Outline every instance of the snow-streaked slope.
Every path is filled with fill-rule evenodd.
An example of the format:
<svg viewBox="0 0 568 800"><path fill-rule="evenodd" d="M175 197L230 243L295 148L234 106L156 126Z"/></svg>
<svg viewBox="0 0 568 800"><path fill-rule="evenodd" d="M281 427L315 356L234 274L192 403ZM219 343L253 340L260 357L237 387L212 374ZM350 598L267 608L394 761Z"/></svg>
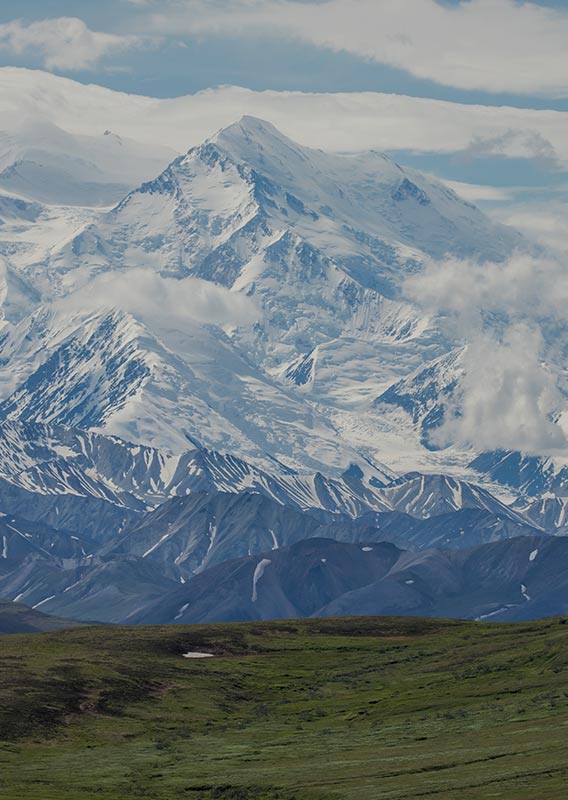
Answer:
<svg viewBox="0 0 568 800"><path fill-rule="evenodd" d="M164 573L175 579L185 579L220 562L282 548L307 538L324 536L341 541L388 541L410 549L422 549L434 546L460 548L522 535L545 535L539 529L526 523L520 516L478 488L454 481L428 481L423 475L418 493L411 477L398 487L378 489L367 494L368 506L359 498L356 516L352 519L347 502L341 514L341 502L320 499L320 506L314 501L303 510L295 506L293 497L286 493L286 477L280 482L278 499L265 489L237 493L194 491L188 496L172 498L128 527L122 536L109 541L100 552L101 555L131 555L155 562ZM428 482L431 490L426 496L423 490ZM356 489L352 486L352 514ZM453 493L452 499L443 492L449 488ZM343 496L348 499L347 487L343 486Z"/></svg>
<svg viewBox="0 0 568 800"><path fill-rule="evenodd" d="M492 542L525 534L547 536L480 488L439 476L406 476L382 486L377 474L354 466L339 479L285 474L267 474L231 456L199 450L172 457L115 439L58 426L5 423L0 426L0 496L2 507L33 515L33 522L12 513L0 515L0 595L54 611L117 622L148 607L167 593L213 565L249 555L261 557L268 547L275 555L292 543L323 536L343 542L360 542L363 553L368 542L391 541L417 551L438 543L456 550L478 542ZM32 493L21 487L32 484L44 493Z"/></svg>
<svg viewBox="0 0 568 800"><path fill-rule="evenodd" d="M245 493L239 494L218 493L214 494L196 492L188 497L172 499L141 520L140 524L130 528L120 542L107 545L106 552L115 556L121 554L134 555L159 565L160 570L178 580L180 576L186 579L216 563L278 548L313 536L320 524L316 517L286 507L260 494Z"/></svg>
<svg viewBox="0 0 568 800"><path fill-rule="evenodd" d="M380 540L389 541L405 549L412 550L420 550L438 547L445 549L461 549L521 536L531 536L546 535L539 525L520 522L518 517L507 509L505 513L488 511L483 508L464 508L427 517L417 517L398 511L363 516L353 521L353 529L358 535L352 539L342 535L342 541L356 541L369 540L377 537L376 528ZM322 527L317 535L334 538L334 531Z"/></svg>
<svg viewBox="0 0 568 800"><path fill-rule="evenodd" d="M512 451L494 451L479 455L471 462L471 466L475 469L482 480L489 480L510 486L526 497L547 499L551 494L563 498L568 495L568 460L563 456L551 457L528 455Z"/></svg>
<svg viewBox="0 0 568 800"><path fill-rule="evenodd" d="M393 384L375 400L373 405L379 415L383 413L385 405L398 407L408 414L425 444L430 447L430 436L444 421L447 408L459 386L464 373L463 362L463 348L458 348L430 361L399 381Z"/></svg>
<svg viewBox="0 0 568 800"><path fill-rule="evenodd" d="M181 624L310 616L405 615L504 621L537 619L544 616L565 614L568 607L568 542L562 537L522 537L457 551L439 549L413 553L373 540L350 544L323 538L308 539L278 551L271 551L217 565L198 575L129 618L127 622L158 624L173 623ZM68 613L64 599L46 604L50 611Z"/></svg>
<svg viewBox="0 0 568 800"><path fill-rule="evenodd" d="M540 535L543 545L548 537L527 526L521 526L487 512L469 509L423 520L400 513L367 514L374 524L367 524L366 519L352 520L345 516L319 513L301 513L256 493L235 494L196 492L188 497L175 498L146 515L137 523L103 543L88 543L65 532L50 531L45 527L11 519L0 523L0 536L5 529L10 532L0 540L4 555L0 560L0 592L4 596L88 619L96 618L116 622L127 621L150 622L154 619L146 614L156 601L189 582L199 573L207 576L202 585L209 594L218 589L210 567L224 564L230 572L237 558L251 556L254 560L251 597L260 598L260 582L269 563L281 561L291 544L299 545L307 552L323 538L351 545L350 549L370 561L374 551L394 551L391 541L405 549L422 550L437 542L458 551L474 542L494 542L517 535ZM287 585L300 592L307 588L291 571L286 578ZM427 551L425 556L408 554L404 568L430 558ZM535 562L539 547L534 546L529 555ZM223 602L218 596L214 609L217 614ZM320 564L328 564L329 557L323 553ZM457 554L446 556L456 561L461 557ZM178 604L176 622L182 614Z"/></svg>
<svg viewBox="0 0 568 800"><path fill-rule="evenodd" d="M514 509L531 523L538 526L551 533L558 533L565 535L568 531L568 497L546 494L538 498L532 499L520 498L514 505Z"/></svg>
<svg viewBox="0 0 568 800"><path fill-rule="evenodd" d="M354 465L339 478L329 478L317 473L312 475L297 474L285 469L275 461L271 461L272 471L265 471L234 456L194 447L178 455L130 443L119 439L60 425L8 421L0 424L0 477L5 483L1 495L5 502L8 483L20 492L63 498L91 498L138 512L155 507L172 497L181 497L197 492L253 493L262 495L295 511L323 511L355 517L369 511L391 510L381 495L381 489L392 479L392 475L367 465L365 471ZM117 523L112 534L119 534L121 526Z"/></svg>
<svg viewBox="0 0 568 800"><path fill-rule="evenodd" d="M465 509L482 510L517 524L525 524L524 518L480 487L445 476L410 474L397 479L369 465L364 470L354 464L338 478L293 473L284 469L274 461L270 471L263 470L234 456L194 447L181 454L173 455L110 437L65 426L7 421L0 425L0 478L21 490L39 492L43 494L94 498L138 511L156 507L169 498L184 497L196 492L237 494L245 492L263 496L293 511L325 512L359 519L370 513L396 511L422 519Z"/></svg>
<svg viewBox="0 0 568 800"><path fill-rule="evenodd" d="M47 422L104 431L134 442L181 454L193 443L236 454L270 468L275 460L292 469L340 471L359 458L316 407L307 406L302 399L254 366L219 328L188 321L176 354L131 315L117 310L63 314L43 307L17 325L4 341L5 366L0 372L3 401L0 406L1 419Z"/></svg>
<svg viewBox="0 0 568 800"><path fill-rule="evenodd" d="M492 494L482 487L445 475L410 473L395 480L380 492L392 508L419 518L425 519L449 512L465 509L481 509L522 524L526 521L521 516L497 499Z"/></svg>

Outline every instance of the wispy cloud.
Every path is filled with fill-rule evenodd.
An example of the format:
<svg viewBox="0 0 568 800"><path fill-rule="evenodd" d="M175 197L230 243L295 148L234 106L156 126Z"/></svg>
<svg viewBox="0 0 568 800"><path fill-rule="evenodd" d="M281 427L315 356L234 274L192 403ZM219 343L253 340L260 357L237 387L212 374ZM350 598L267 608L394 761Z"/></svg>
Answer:
<svg viewBox="0 0 568 800"><path fill-rule="evenodd" d="M495 156L510 155L523 158L529 157L540 162L543 166L554 168L558 162L558 155L553 145L543 134L536 130L516 129L511 128L492 136L474 135L468 147L460 154L465 158L476 158L482 156Z"/></svg>
<svg viewBox="0 0 568 800"><path fill-rule="evenodd" d="M454 394L444 423L434 436L440 446L456 442L481 450L501 448L548 455L566 451L568 444L566 433L556 416L561 400L559 384L563 371L554 365L559 363L558 354L566 345L565 310L568 299L568 279L562 260L518 254L505 263L478 263L453 260L429 264L422 273L409 279L405 287L405 295L436 315L450 337L465 344L463 371L458 391Z"/></svg>
<svg viewBox="0 0 568 800"><path fill-rule="evenodd" d="M26 24L18 20L0 25L0 51L13 56L28 56L39 57L40 62L47 70L64 70L68 71L92 69L107 55L139 45L140 40L136 37L93 31L80 19L72 17L51 18Z"/></svg>
<svg viewBox="0 0 568 800"><path fill-rule="evenodd" d="M522 0L464 0L453 7L431 0L326 0L322 2L298 2L292 0L171 0L156 6L161 10L150 17L152 29L179 35L184 31L190 34L210 33L228 36L259 34L286 35L325 48L353 53L358 56L405 70L416 77L463 89L563 97L568 95L568 61L565 56L568 37L568 10L553 9Z"/></svg>
<svg viewBox="0 0 568 800"><path fill-rule="evenodd" d="M494 211L492 215L500 221L516 228L538 242L563 254L565 259L568 255L568 202L564 199L545 199L533 199L526 201L514 202Z"/></svg>
<svg viewBox="0 0 568 800"><path fill-rule="evenodd" d="M504 202L510 201L514 193L514 188L501 187L479 184L474 184L465 182L449 180L442 180L443 183L454 191L465 200L475 203L479 201ZM431 176L439 180L438 176Z"/></svg>

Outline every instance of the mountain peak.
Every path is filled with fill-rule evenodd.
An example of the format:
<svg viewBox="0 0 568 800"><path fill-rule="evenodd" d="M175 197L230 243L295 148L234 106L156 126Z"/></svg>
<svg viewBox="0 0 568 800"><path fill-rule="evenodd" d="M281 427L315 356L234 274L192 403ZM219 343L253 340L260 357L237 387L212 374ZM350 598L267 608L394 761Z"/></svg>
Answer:
<svg viewBox="0 0 568 800"><path fill-rule="evenodd" d="M246 164L255 169L263 171L268 165L289 175L293 175L299 166L305 163L308 157L309 148L305 148L290 139L268 121L251 116L245 115L238 121L222 129L210 140L237 161Z"/></svg>
<svg viewBox="0 0 568 800"><path fill-rule="evenodd" d="M280 140L284 140L291 143L291 141L286 137L271 123L263 119L250 115L243 115L239 120L221 129L214 137L215 140L230 140L244 137L258 140L259 139L274 138Z"/></svg>

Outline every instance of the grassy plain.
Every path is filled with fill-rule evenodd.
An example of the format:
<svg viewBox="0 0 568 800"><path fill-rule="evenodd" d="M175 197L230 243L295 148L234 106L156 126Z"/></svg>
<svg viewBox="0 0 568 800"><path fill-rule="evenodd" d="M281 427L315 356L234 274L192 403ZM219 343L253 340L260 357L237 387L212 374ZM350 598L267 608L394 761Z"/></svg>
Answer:
<svg viewBox="0 0 568 800"><path fill-rule="evenodd" d="M558 619L513 625L480 624L397 618L353 619L141 628L80 628L61 632L0 637L0 797L4 800L179 800L404 800L412 798L461 799L561 800L568 792L568 625ZM216 658L196 660L181 657L187 651L215 652Z"/></svg>

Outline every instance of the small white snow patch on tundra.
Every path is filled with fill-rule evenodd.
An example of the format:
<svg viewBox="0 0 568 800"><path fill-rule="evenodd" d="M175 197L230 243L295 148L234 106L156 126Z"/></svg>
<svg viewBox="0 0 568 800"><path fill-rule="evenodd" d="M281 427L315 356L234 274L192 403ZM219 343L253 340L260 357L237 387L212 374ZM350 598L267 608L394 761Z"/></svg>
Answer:
<svg viewBox="0 0 568 800"><path fill-rule="evenodd" d="M326 562L327 564L327 559L325 558L321 558L321 562L325 564Z"/></svg>
<svg viewBox="0 0 568 800"><path fill-rule="evenodd" d="M404 582L408 585L410 585L414 584L414 580L411 579Z"/></svg>
<svg viewBox="0 0 568 800"><path fill-rule="evenodd" d="M251 600L253 603L257 601L258 597L257 589L257 585L260 579L263 577L266 567L271 564L271 560L267 559L262 559L257 565L255 569L253 577L252 592Z"/></svg>
<svg viewBox="0 0 568 800"><path fill-rule="evenodd" d="M529 561L532 562L535 560L538 554L538 548L537 548L530 553L529 557Z"/></svg>
<svg viewBox="0 0 568 800"><path fill-rule="evenodd" d="M369 547L367 546L362 548L361 548L363 552L369 552L373 551L373 547Z"/></svg>
<svg viewBox="0 0 568 800"><path fill-rule="evenodd" d="M194 652L188 652L183 654L183 657L189 659L197 659L214 657L214 655L210 653Z"/></svg>

